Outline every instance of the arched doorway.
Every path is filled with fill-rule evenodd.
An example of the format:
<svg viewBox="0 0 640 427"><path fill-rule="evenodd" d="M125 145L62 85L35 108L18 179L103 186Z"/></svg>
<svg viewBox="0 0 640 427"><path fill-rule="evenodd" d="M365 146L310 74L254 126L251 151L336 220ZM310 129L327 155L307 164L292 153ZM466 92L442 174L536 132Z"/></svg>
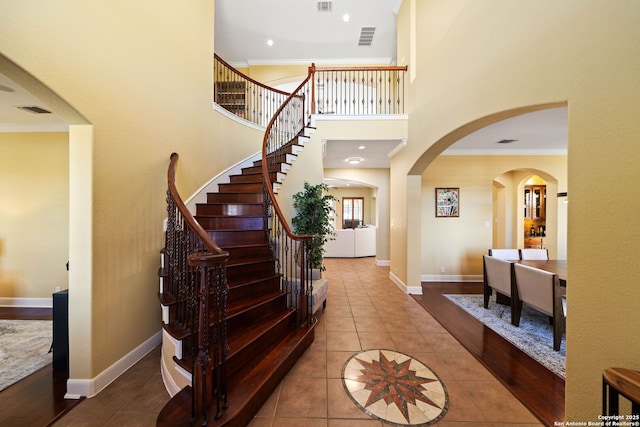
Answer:
<svg viewBox="0 0 640 427"><path fill-rule="evenodd" d="M425 179L424 174L455 143L494 124L531 113L555 109L562 110L566 121L566 103L552 103L543 105L523 107L501 112L481 118L466 124L442 137L428 148L411 167L407 176L407 200L423 200L420 211L408 206L406 210L406 225L412 228L406 232L406 252L407 292L420 291L419 284L422 280L440 276L448 276L456 280L463 280L470 277L475 280L482 275L481 257L493 243L492 179L508 170L537 171L551 170L549 179L554 180L553 175L557 176L554 194L559 190L566 191L566 149L563 155L537 156L524 151L520 156L513 152L487 156L483 153L472 153L473 159L467 158L467 167L457 172L450 169L442 169L434 180ZM461 210L460 218L436 221L429 206L433 199L432 193L438 180L445 186L458 186L457 182L465 182L465 187L460 186ZM470 167L478 167L486 180L481 189L477 185L480 178L469 176ZM438 242L447 241L446 252L429 246L429 242ZM508 227L514 245L518 244L515 222ZM513 205L512 212L516 212L517 199L513 197L505 202ZM495 174L490 176L487 167L494 168ZM450 155L463 159L460 153ZM507 243L508 239L506 232L503 238ZM564 128L566 141L566 122Z"/></svg>

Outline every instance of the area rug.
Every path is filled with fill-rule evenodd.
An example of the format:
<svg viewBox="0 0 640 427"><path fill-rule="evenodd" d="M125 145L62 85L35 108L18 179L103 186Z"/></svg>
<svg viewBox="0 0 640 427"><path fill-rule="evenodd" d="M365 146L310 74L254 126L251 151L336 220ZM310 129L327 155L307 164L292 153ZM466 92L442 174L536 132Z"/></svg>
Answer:
<svg viewBox="0 0 640 427"><path fill-rule="evenodd" d="M41 368L52 362L52 355L49 351L52 343L52 321L44 320L8 320L0 319L0 391L1 391L31 374Z"/></svg>
<svg viewBox="0 0 640 427"><path fill-rule="evenodd" d="M410 356L393 350L379 349L361 351L349 358L343 367L342 376L343 386L347 394L358 408L374 418L395 426L427 427L435 424L444 417L448 410L449 404L448 394L443 383L433 371L421 362Z"/></svg>
<svg viewBox="0 0 640 427"><path fill-rule="evenodd" d="M488 310L483 307L483 295L473 295L447 294L446 297L460 307L535 360L560 377L565 378L566 343L563 336L560 351L553 351L553 331L552 326L549 322L549 317L525 305L523 308L519 327L511 325L511 318L510 307L496 303L493 295L490 301Z"/></svg>

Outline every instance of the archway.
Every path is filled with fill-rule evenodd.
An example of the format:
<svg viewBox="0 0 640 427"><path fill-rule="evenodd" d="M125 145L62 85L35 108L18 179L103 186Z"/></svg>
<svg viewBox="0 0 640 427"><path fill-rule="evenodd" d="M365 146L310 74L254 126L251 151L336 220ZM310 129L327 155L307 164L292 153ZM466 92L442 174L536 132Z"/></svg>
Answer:
<svg viewBox="0 0 640 427"><path fill-rule="evenodd" d="M86 378L91 366L91 351L85 337L91 336L92 254L92 225L93 127L90 122L68 102L28 72L0 53L0 72L41 101L51 112L59 117L68 125L69 203L69 230L68 234L69 260L68 286L70 291L69 296L69 370L70 378ZM73 390L74 386L68 383L67 398L78 398L82 394Z"/></svg>
<svg viewBox="0 0 640 427"><path fill-rule="evenodd" d="M406 217L407 225L411 223L412 231L407 233L406 257L407 261L407 288L409 292L419 291L417 283L446 276L455 280L477 280L482 274L481 257L492 244L493 239L492 226L493 211L491 211L493 188L492 179L507 170L520 170L523 176L528 172L537 171L545 175L543 159L535 159L535 156L513 156L517 160L506 161L496 157L490 164L485 156L479 164L488 165L495 169L495 175L483 177L486 181L483 188L476 188L476 180L471 182L466 170L455 175L447 169L441 169L438 176L430 180L424 177L427 169L442 162L434 163L446 149L462 138L489 125L527 113L548 109L566 107L566 103L552 103L541 105L522 107L489 115L464 125L444 136L429 147L412 166L407 176L407 202ZM433 189L441 184L456 186L467 178L466 188L472 188L472 195L464 188L460 188L461 206L461 217L454 220L435 219L431 207L433 203ZM566 192L566 156L556 156L565 166L552 165L545 176L551 181L556 181L555 188L550 190L555 196L559 187ZM468 206L475 202L477 206L482 204L480 214L473 218L463 217L464 213L476 212ZM409 206L409 200L422 200L420 211ZM513 212L519 211L515 207L518 202L515 197L507 203L514 203ZM516 225L510 225L511 234L516 237ZM447 251L442 250L442 241L448 241ZM429 242L439 242L439 248L429 246ZM458 250L448 250L458 244ZM482 170L486 174L492 173Z"/></svg>

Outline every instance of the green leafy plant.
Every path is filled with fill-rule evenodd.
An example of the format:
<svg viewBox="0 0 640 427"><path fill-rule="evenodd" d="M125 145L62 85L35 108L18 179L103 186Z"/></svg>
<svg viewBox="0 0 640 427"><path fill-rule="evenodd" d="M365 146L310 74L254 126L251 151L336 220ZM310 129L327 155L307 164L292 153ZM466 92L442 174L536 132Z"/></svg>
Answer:
<svg viewBox="0 0 640 427"><path fill-rule="evenodd" d="M334 211L330 202L338 200L332 195L326 194L329 188L326 184L322 184L312 185L305 181L304 186L304 190L297 193L292 196L294 203L293 205L297 212L296 216L292 220L294 231L298 234L314 235L307 254L312 267L324 271L323 256L324 250L323 245L335 235L333 226L331 222L331 215Z"/></svg>

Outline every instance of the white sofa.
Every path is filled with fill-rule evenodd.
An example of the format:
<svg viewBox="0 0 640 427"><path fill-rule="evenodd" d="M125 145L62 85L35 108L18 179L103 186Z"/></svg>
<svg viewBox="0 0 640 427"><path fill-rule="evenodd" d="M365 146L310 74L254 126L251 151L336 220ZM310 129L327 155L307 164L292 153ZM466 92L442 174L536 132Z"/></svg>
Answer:
<svg viewBox="0 0 640 427"><path fill-rule="evenodd" d="M365 227L350 229L340 229L335 231L336 234L335 239L327 241L324 246L324 257L333 258L347 257L347 258L375 256L376 252L376 236L377 228L374 226L367 226Z"/></svg>

